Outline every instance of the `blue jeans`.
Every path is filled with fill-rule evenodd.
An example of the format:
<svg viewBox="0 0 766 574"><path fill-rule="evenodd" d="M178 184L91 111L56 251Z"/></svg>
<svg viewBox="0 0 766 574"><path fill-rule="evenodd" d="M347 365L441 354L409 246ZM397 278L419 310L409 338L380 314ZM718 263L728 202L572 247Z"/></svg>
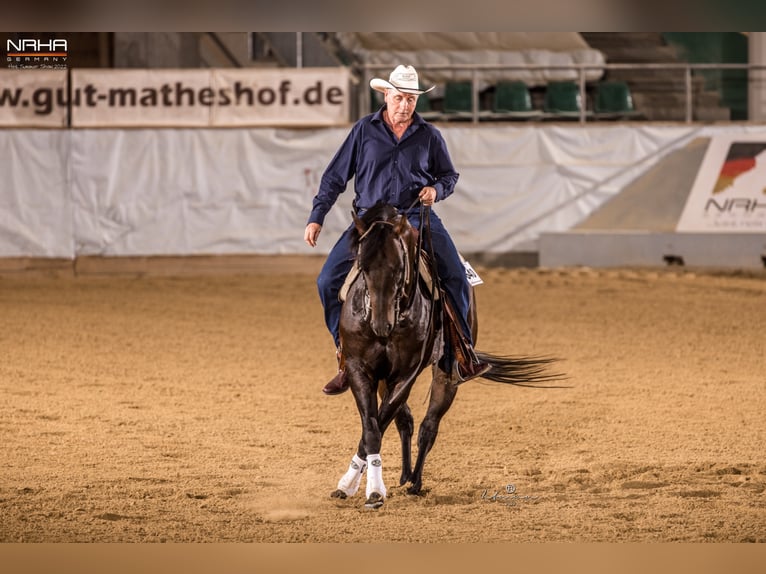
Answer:
<svg viewBox="0 0 766 574"><path fill-rule="evenodd" d="M441 221L432 210L428 210L430 217L430 228L437 266L437 272L442 286L450 298L460 319L462 330L467 340L473 344L471 332L467 322L470 302L470 285L467 280L465 271L456 247ZM337 348L340 344L339 335L339 325L342 303L337 297L346 277L352 268L356 253L352 250L350 236L354 225L351 225L340 237L332 249L317 279L317 283L320 299L324 308L325 321ZM419 209L408 212L408 220L415 228L420 228L420 220Z"/></svg>

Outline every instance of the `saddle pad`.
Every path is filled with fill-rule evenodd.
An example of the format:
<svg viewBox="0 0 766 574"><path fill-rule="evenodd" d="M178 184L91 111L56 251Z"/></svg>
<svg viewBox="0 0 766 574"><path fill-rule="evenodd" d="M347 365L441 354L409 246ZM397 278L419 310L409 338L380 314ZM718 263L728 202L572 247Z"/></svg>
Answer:
<svg viewBox="0 0 766 574"><path fill-rule="evenodd" d="M349 289L359 275L360 271L359 267L356 261L355 261L343 284L339 293L339 301L345 301L347 297Z"/></svg>

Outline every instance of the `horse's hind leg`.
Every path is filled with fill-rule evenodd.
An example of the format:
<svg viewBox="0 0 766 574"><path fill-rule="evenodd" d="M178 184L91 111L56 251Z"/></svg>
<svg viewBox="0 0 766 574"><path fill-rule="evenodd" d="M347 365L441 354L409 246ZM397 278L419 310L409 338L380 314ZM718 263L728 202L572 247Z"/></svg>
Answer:
<svg viewBox="0 0 766 574"><path fill-rule="evenodd" d="M436 440L441 419L450 407L457 393L457 386L449 382L444 373L434 368L435 375L431 387L431 396L426 414L419 428L418 441L418 456L410 479L411 485L406 491L410 494L419 494L422 487L422 473L426 458Z"/></svg>
<svg viewBox="0 0 766 574"><path fill-rule="evenodd" d="M412 472L411 451L412 437L414 433L414 421L410 410L407 404L400 399L396 403L401 405L396 411L395 422L401 443L402 463L402 470L400 478L400 485L406 484L409 480ZM390 392L384 381L381 381L378 386L378 391L382 404L379 414L382 431L384 434L390 422L388 416L394 407L386 402Z"/></svg>
<svg viewBox="0 0 766 574"><path fill-rule="evenodd" d="M400 480L400 485L404 485L410 480L412 475L411 454L411 443L414 432L414 421L410 409L406 403L401 406L396 415L395 422L401 440L402 462L402 470Z"/></svg>

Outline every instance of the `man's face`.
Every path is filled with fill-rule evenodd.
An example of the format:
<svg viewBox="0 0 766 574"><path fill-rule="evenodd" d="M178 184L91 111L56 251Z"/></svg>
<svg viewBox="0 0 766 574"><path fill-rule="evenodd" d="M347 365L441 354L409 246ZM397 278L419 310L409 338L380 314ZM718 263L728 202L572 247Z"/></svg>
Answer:
<svg viewBox="0 0 766 574"><path fill-rule="evenodd" d="M394 89L387 89L385 93L385 99L389 116L392 122L396 123L408 121L412 116L415 110L416 104L418 97L417 95L400 92Z"/></svg>

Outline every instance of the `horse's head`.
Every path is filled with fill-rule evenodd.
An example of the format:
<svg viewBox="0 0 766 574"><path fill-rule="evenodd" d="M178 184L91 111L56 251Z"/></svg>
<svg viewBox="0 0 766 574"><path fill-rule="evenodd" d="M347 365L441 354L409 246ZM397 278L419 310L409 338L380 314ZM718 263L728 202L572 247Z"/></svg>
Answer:
<svg viewBox="0 0 766 574"><path fill-rule="evenodd" d="M358 263L366 288L368 301L366 305L370 327L376 336L382 338L389 337L398 319L399 311L406 305L414 275L413 265L415 253L415 232L405 215L400 215L394 207L386 204L378 204L360 217L353 215L358 236L357 251Z"/></svg>

